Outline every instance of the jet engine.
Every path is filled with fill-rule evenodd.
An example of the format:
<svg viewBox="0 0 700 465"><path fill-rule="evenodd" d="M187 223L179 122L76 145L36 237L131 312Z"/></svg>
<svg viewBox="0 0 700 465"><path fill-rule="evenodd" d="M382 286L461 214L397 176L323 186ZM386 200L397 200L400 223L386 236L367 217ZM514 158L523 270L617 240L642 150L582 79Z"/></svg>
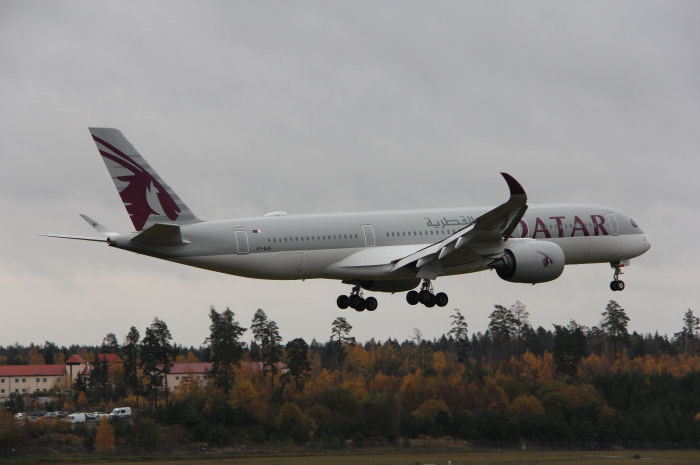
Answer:
<svg viewBox="0 0 700 465"><path fill-rule="evenodd" d="M546 282L556 279L562 274L565 264L565 256L560 246L552 242L529 240L519 241L509 241L502 257L493 262L489 265L496 270L499 277L509 282L528 283L532 284Z"/></svg>

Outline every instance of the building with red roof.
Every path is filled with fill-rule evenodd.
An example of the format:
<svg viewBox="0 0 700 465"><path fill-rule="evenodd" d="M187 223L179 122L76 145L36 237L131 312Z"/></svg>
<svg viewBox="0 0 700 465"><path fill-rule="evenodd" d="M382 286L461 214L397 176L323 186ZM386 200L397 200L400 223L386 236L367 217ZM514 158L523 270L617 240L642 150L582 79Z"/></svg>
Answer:
<svg viewBox="0 0 700 465"><path fill-rule="evenodd" d="M68 386L67 365L0 365L0 398L5 398L13 395L32 394L36 393L47 392L55 386Z"/></svg>

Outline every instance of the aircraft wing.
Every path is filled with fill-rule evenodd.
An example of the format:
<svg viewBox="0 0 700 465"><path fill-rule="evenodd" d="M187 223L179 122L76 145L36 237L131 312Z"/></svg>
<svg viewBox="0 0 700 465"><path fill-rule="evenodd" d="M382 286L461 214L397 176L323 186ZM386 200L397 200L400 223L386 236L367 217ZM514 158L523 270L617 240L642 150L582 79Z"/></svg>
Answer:
<svg viewBox="0 0 700 465"><path fill-rule="evenodd" d="M405 266L415 266L418 272L416 276L431 279L437 276L436 265L438 269L443 265L453 266L467 264L487 257L492 254L500 254L500 246L503 240L507 239L518 225L527 208L527 197L523 188L513 177L506 173L501 173L509 186L510 196L506 202L479 217L471 223L444 239L394 261L391 271L396 271Z"/></svg>

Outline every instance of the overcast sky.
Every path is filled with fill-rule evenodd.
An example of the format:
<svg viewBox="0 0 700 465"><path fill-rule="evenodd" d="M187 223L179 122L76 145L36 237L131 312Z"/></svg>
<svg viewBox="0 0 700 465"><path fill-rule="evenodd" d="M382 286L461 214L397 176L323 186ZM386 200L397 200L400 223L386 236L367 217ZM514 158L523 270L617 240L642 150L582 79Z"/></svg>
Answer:
<svg viewBox="0 0 700 465"><path fill-rule="evenodd" d="M99 344L109 331L122 340L133 324L142 332L156 316L166 321L177 343L200 346L208 334L208 307L231 308L246 328L258 307L278 323L283 337L328 340L332 319L345 315L359 340L410 337L416 327L429 339L448 331L453 308L464 312L472 331L485 331L494 304L512 305L518 299L528 307L532 325L566 324L571 318L586 326L598 325L606 303L614 298L629 312L631 330L674 335L688 307L700 314L699 174L700 170L700 3L693 1L485 1L249 2L213 1L4 1L0 2L0 331L0 345L52 342ZM607 287L613 273L608 264L569 266L557 281L535 286L503 282L493 271L438 279L434 285L451 296L446 309L407 306L404 294L375 294L381 307L374 313L337 309L335 299L350 288L335 281L260 281L181 266L91 243L43 238L38 233L92 234L77 213L87 213L116 231L131 231L131 223L86 128L90 126L118 127L201 219L224 219L284 210L291 214L500 204L508 195L499 171L511 172L523 185L531 203L578 202L613 206L633 217L648 234L653 248L625 270L626 291L613 293Z"/></svg>

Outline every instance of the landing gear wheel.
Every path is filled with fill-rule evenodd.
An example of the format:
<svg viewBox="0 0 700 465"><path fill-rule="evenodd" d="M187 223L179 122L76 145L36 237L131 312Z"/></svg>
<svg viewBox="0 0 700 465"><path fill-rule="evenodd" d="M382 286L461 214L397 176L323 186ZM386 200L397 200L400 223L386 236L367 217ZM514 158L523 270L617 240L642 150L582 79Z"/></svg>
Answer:
<svg viewBox="0 0 700 465"><path fill-rule="evenodd" d="M367 310L372 311L376 310L378 306L378 303L376 298L369 296L371 297L366 298L365 301L365 306Z"/></svg>
<svg viewBox="0 0 700 465"><path fill-rule="evenodd" d="M618 278L623 273L621 269L624 265L624 263L618 262L611 262L610 264L613 269L614 267L614 273L613 280L610 284L610 289L613 291L621 291L625 289L625 283Z"/></svg>
<svg viewBox="0 0 700 465"><path fill-rule="evenodd" d="M425 301L424 303L426 307L431 308L436 305L436 296L431 293L429 293L428 296L426 303Z"/></svg>
<svg viewBox="0 0 700 465"><path fill-rule="evenodd" d="M357 294L351 294L349 297L349 306L357 310L359 306L363 299Z"/></svg>
<svg viewBox="0 0 700 465"><path fill-rule="evenodd" d="M344 295L340 295L337 299L337 306L341 309L347 309L350 303L350 300L348 296Z"/></svg>
<svg viewBox="0 0 700 465"><path fill-rule="evenodd" d="M361 298L360 297L358 305L354 307L353 307L357 312L361 312L365 310L366 308L366 303L365 299Z"/></svg>
<svg viewBox="0 0 700 465"><path fill-rule="evenodd" d="M411 290L406 294L406 298L407 302L411 305L416 305L419 301L419 294L415 290Z"/></svg>
<svg viewBox="0 0 700 465"><path fill-rule="evenodd" d="M438 307L444 307L447 305L448 301L448 296L444 292L440 292L435 295L435 302Z"/></svg>
<svg viewBox="0 0 700 465"><path fill-rule="evenodd" d="M432 295L428 290L424 289L419 292L418 297L419 295L419 301L423 304L427 306L432 296Z"/></svg>

